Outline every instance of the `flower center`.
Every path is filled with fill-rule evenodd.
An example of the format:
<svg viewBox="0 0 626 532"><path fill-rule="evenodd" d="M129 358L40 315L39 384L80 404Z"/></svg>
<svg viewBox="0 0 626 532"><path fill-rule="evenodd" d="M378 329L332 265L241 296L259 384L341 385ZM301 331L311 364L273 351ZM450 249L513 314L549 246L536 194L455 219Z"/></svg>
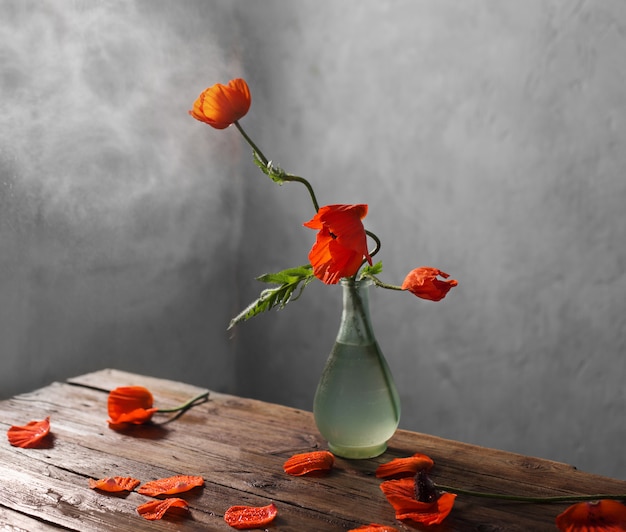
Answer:
<svg viewBox="0 0 626 532"><path fill-rule="evenodd" d="M434 502L438 499L438 495L436 489L432 480L428 477L428 473L424 469L417 472L415 479L415 492L416 500L420 502L430 503Z"/></svg>

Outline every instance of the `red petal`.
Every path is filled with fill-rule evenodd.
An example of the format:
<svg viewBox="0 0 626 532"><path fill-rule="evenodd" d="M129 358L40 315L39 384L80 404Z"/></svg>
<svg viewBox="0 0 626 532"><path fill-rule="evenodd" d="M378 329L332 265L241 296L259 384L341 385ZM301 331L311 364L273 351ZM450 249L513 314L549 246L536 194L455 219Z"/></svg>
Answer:
<svg viewBox="0 0 626 532"><path fill-rule="evenodd" d="M285 472L290 475L295 476L305 475L312 472L328 471L334 466L334 455L328 451L312 451L314 452L303 453L294 455L287 460L283 466Z"/></svg>
<svg viewBox="0 0 626 532"><path fill-rule="evenodd" d="M432 468L434 464L433 460L426 455L420 453L416 453L410 457L393 459L389 462L380 465L376 471L376 477L381 478L386 478L406 476L414 476L417 471L425 469L428 470Z"/></svg>
<svg viewBox="0 0 626 532"><path fill-rule="evenodd" d="M138 507L137 512L143 517L148 520L159 520L172 508L179 508L187 510L188 508L188 504L184 499L176 498L166 498L168 499L150 501Z"/></svg>
<svg viewBox="0 0 626 532"><path fill-rule="evenodd" d="M561 532L622 532L626 531L626 506L618 501L604 499L592 502L581 502L573 505L556 517L556 525Z"/></svg>
<svg viewBox="0 0 626 532"><path fill-rule="evenodd" d="M9 442L13 446L24 448L30 448L37 447L43 438L49 434L50 428L49 416L40 421L30 421L26 426L12 426L8 429L7 434Z"/></svg>
<svg viewBox="0 0 626 532"><path fill-rule="evenodd" d="M458 281L454 280L450 280L442 281L436 277L440 276L447 280L450 275L438 269L430 267L420 267L409 272L403 282L401 289L409 291L418 297L428 300L439 301L444 298L451 288L458 285Z"/></svg>
<svg viewBox="0 0 626 532"><path fill-rule="evenodd" d="M216 84L204 90L194 103L193 109L188 112L192 117L209 125L217 129L224 129L247 114L251 104L251 98L249 88L245 80L240 78L229 81L228 85Z"/></svg>
<svg viewBox="0 0 626 532"><path fill-rule="evenodd" d="M96 480L89 479L89 487L92 489L97 489L102 491L111 492L131 491L140 484L140 480L129 477L114 476L116 477L108 477Z"/></svg>
<svg viewBox="0 0 626 532"><path fill-rule="evenodd" d="M277 514L277 509L273 502L270 505L262 507L242 506L231 506L226 512L224 516L225 522L230 526L237 529L246 529L261 528L267 525L273 521Z"/></svg>
<svg viewBox="0 0 626 532"><path fill-rule="evenodd" d="M126 423L135 424L143 424L150 420L152 416L158 409L153 407L153 397L150 391L144 387L140 386L117 387L109 393L107 406L110 419L109 424L111 428L118 428Z"/></svg>
<svg viewBox="0 0 626 532"><path fill-rule="evenodd" d="M313 218L304 224L308 228L319 230L316 241L309 254L309 261L313 267L314 275L327 284L336 284L343 277L349 277L357 272L362 262L364 256L371 265L371 258L368 252L366 234L361 220L366 216L369 207L364 204L358 204L350 205L338 204L321 207Z"/></svg>
<svg viewBox="0 0 626 532"><path fill-rule="evenodd" d="M383 482L380 487L390 504L394 507L397 519L409 519L419 523L429 525L441 523L445 519L452 509L456 495L451 493L443 493L436 501L431 503L416 501L414 488L415 484L413 478L403 478L405 479L387 481Z"/></svg>
<svg viewBox="0 0 626 532"><path fill-rule="evenodd" d="M141 494L151 496L170 495L185 492L196 487L205 485L203 477L199 476L178 475L147 482L136 491Z"/></svg>

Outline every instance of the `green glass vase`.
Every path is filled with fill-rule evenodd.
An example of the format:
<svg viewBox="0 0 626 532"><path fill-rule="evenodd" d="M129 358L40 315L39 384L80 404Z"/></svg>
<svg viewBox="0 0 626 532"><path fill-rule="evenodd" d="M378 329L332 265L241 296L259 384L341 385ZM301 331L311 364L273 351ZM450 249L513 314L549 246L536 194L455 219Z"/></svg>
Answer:
<svg viewBox="0 0 626 532"><path fill-rule="evenodd" d="M381 454L387 449L387 442L397 429L400 417L400 401L391 372L374 335L369 310L369 288L373 282L369 280L356 281L352 279L342 279L343 299L343 309L337 338L324 368L314 399L314 418L319 431L328 442L330 451L339 456L352 459L372 458Z"/></svg>

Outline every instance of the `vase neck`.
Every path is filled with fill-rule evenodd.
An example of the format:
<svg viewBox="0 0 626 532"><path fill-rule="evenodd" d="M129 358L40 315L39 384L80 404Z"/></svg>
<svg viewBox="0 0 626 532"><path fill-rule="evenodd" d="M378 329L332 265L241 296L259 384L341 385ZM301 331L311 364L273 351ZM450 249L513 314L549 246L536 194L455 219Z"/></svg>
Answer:
<svg viewBox="0 0 626 532"><path fill-rule="evenodd" d="M370 318L369 303L369 288L373 282L369 280L356 281L352 279L342 279L341 284L343 291L343 307L340 327L336 341L348 344L361 345L372 344L376 342Z"/></svg>

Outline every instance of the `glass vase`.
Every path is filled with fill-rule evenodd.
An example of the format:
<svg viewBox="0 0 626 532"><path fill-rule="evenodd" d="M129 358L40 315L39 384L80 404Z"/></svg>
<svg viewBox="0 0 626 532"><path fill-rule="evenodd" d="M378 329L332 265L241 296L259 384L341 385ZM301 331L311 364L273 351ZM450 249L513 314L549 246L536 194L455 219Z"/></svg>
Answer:
<svg viewBox="0 0 626 532"><path fill-rule="evenodd" d="M368 280L356 281L352 279L342 279L343 297L343 309L337 338L324 368L314 399L314 418L319 431L328 442L330 451L341 457L362 459L378 456L386 450L387 442L397 429L400 417L400 401L391 372L374 335L369 310L369 291L372 281Z"/></svg>

